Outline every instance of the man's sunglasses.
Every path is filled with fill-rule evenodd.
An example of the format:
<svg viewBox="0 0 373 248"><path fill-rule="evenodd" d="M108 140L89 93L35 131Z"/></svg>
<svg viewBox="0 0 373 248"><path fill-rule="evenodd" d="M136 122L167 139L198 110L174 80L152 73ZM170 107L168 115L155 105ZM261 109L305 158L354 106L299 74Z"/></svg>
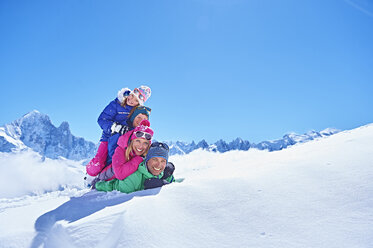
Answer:
<svg viewBox="0 0 373 248"><path fill-rule="evenodd" d="M162 147L168 151L169 151L169 147L166 143L158 142L153 142L151 145L151 147Z"/></svg>

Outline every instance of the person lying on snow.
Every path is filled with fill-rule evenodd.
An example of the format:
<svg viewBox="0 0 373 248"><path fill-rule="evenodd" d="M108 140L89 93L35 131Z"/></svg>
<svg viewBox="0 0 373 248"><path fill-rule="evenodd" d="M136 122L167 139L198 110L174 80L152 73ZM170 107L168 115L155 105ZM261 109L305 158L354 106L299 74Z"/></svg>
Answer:
<svg viewBox="0 0 373 248"><path fill-rule="evenodd" d="M145 160L141 163L136 171L123 180L116 179L109 181L100 181L95 184L96 190L109 192L115 190L125 193L129 193L146 189L160 187L167 184L171 183L175 181L173 174L175 168L173 164L168 162L168 158L169 148L167 144L159 142L153 142L146 156Z"/></svg>

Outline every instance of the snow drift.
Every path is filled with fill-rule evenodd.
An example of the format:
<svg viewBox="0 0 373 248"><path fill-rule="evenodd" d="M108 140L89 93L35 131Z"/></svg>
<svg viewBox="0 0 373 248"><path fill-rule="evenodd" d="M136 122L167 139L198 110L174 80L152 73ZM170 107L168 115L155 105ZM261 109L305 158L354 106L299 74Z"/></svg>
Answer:
<svg viewBox="0 0 373 248"><path fill-rule="evenodd" d="M115 192L107 193L83 190L68 187L63 191L50 192L38 195L0 200L0 247L7 247L183 247L359 247L370 247L373 242L373 180L373 125L368 125L349 131L345 131L326 138L317 139L307 143L295 145L285 150L270 152L256 150L215 153L199 150L183 156L176 155L169 159L176 164L175 175L179 182L161 188L137 192L128 195ZM21 183L14 180L14 185ZM1 190L6 192L7 186Z"/></svg>

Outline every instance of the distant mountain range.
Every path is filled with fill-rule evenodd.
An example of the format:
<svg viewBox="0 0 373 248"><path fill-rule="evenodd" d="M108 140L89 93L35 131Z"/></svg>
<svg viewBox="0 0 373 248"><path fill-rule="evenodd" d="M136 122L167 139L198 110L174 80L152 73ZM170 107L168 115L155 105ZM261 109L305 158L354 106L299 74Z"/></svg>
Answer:
<svg viewBox="0 0 373 248"><path fill-rule="evenodd" d="M311 131L301 135L294 133L286 134L281 139L270 141L264 141L257 144L238 138L228 143L224 140L220 140L210 145L204 140L197 143L193 142L189 143L177 141L178 142L166 142L170 147L170 154L187 154L197 149L201 148L210 151L217 152L221 152L221 153L233 150L246 150L253 149L273 151L281 150L295 144L300 143L304 143L313 140L317 138L326 137L334 134L340 132L340 130L329 128L319 132L315 131Z"/></svg>
<svg viewBox="0 0 373 248"><path fill-rule="evenodd" d="M59 127L55 127L48 116L35 110L15 121L0 128L0 152L11 152L26 149L31 149L46 157L54 159L61 157L74 160L85 160L94 156L97 148L97 144L72 135L67 122L62 122ZM177 141L175 142L166 142L170 147L170 155L181 154L187 154L197 149L202 149L214 152L225 152L233 150L244 150L255 149L272 151L281 150L295 144L307 142L315 139L332 135L339 132L339 130L329 128L320 132L312 131L301 135L293 133L284 135L281 139L270 141L264 141L257 144L238 138L228 143L222 140L217 141L213 144L209 144L204 140L197 143L193 142L190 143Z"/></svg>
<svg viewBox="0 0 373 248"><path fill-rule="evenodd" d="M68 122L62 122L59 127L55 127L48 116L35 110L15 121L0 128L0 152L9 152L26 149L31 149L46 157L54 159L61 157L73 160L82 160L94 156L97 146L93 142L87 141L83 138L79 138L72 135L69 126Z"/></svg>

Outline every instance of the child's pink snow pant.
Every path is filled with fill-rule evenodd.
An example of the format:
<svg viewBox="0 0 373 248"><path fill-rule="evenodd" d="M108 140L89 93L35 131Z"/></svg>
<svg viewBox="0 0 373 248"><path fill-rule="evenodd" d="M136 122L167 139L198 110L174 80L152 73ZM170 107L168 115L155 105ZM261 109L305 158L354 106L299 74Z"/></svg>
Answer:
<svg viewBox="0 0 373 248"><path fill-rule="evenodd" d="M108 142L106 141L102 141L99 146L97 152L97 153L93 159L86 165L86 169L87 173L91 176L97 176L102 170L105 166L106 158L107 160L108 150Z"/></svg>

